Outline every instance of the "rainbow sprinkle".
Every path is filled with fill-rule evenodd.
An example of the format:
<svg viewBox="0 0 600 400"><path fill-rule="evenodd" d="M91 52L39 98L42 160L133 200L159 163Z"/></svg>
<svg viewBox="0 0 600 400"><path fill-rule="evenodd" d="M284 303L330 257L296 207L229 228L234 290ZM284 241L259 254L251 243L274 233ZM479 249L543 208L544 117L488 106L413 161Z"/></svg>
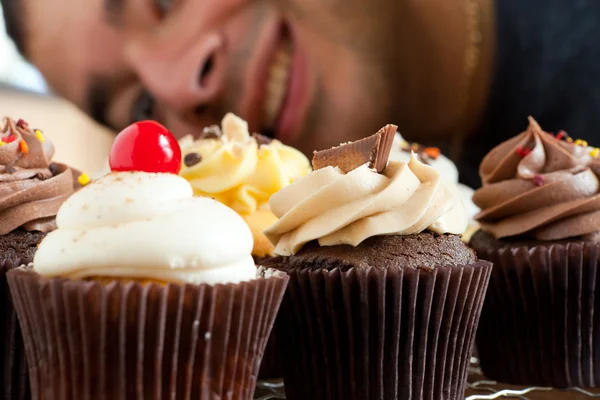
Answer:
<svg viewBox="0 0 600 400"><path fill-rule="evenodd" d="M41 130L37 129L34 130L36 138L42 143L46 142L45 141L45 138Z"/></svg>
<svg viewBox="0 0 600 400"><path fill-rule="evenodd" d="M592 158L597 158L600 153L600 148L595 148L591 150L590 153L589 153Z"/></svg>
<svg viewBox="0 0 600 400"><path fill-rule="evenodd" d="M536 175L532 180L532 181L535 185L539 187L544 185L544 180L543 176L539 175Z"/></svg>
<svg viewBox="0 0 600 400"><path fill-rule="evenodd" d="M27 144L24 140L21 140L19 143L19 147L22 153L27 154L29 152L29 148Z"/></svg>
<svg viewBox="0 0 600 400"><path fill-rule="evenodd" d="M78 178L78 182L81 186L85 186L91 182L91 179L88 174L84 173L82 173Z"/></svg>
<svg viewBox="0 0 600 400"><path fill-rule="evenodd" d="M585 147L589 146L588 145L587 141L580 139L576 139L574 143L577 145Z"/></svg>

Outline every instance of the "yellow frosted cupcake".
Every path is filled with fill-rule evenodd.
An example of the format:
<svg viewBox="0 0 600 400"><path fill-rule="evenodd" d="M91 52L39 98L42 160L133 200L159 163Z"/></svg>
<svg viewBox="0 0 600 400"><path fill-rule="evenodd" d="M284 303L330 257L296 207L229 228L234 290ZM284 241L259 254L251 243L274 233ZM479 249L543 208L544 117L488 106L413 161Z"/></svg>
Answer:
<svg viewBox="0 0 600 400"><path fill-rule="evenodd" d="M305 176L311 169L309 161L301 152L280 142L258 134L250 134L247 123L230 112L224 117L221 127L213 126L205 129L202 136L196 141L189 135L180 141L183 157L180 175L189 181L193 188L195 195L211 197L233 209L245 219L251 229L254 239L253 255L258 258L272 255L273 246L262 232L278 220L269 209L268 202L271 196L298 178Z"/></svg>

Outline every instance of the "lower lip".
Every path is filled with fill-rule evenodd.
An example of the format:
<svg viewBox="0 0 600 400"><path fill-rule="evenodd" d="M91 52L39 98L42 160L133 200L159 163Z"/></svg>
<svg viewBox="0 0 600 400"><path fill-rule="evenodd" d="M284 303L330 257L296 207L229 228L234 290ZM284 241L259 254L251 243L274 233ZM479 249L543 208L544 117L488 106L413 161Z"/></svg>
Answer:
<svg viewBox="0 0 600 400"><path fill-rule="evenodd" d="M306 84L307 78L307 65L306 58L303 53L294 37L293 33L290 33L293 46L292 47L293 51L288 89L284 100L276 128L276 138L287 143L294 141L298 136L300 129L300 119L304 114L307 98L307 88Z"/></svg>

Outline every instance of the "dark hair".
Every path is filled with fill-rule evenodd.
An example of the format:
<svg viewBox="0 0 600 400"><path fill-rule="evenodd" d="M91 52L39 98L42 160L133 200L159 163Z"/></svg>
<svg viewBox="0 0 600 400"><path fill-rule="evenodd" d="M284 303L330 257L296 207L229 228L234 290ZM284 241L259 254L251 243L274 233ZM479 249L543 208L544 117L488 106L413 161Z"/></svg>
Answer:
<svg viewBox="0 0 600 400"><path fill-rule="evenodd" d="M23 24L24 19L22 15L23 7L21 0L0 0L0 5L2 8L7 33L10 39L12 39L16 46L18 51L23 55L25 55L25 30Z"/></svg>

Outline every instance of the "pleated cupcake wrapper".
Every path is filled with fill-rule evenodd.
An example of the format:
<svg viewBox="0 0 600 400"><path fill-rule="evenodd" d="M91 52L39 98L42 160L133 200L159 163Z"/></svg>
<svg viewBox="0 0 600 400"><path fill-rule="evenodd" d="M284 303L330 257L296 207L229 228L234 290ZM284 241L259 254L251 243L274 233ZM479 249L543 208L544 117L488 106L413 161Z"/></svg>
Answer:
<svg viewBox="0 0 600 400"><path fill-rule="evenodd" d="M477 345L483 371L488 378L509 383L563 387L576 386L591 387L600 386L600 307L597 311L594 306L600 304L600 289L598 269L599 245L571 243L567 245L541 246L531 249L521 248L479 251L479 256L495 263L477 337Z"/></svg>
<svg viewBox="0 0 600 400"><path fill-rule="evenodd" d="M0 255L0 363L0 398L8 400L26 400L31 398L29 387L29 381L26 358L21 331L11 297L10 291L7 283L6 274L8 271L20 266L21 262L20 258L9 255Z"/></svg>
<svg viewBox="0 0 600 400"><path fill-rule="evenodd" d="M216 285L159 285L117 281L106 284L97 282L42 278L31 270L17 269L7 275L22 326L26 352L30 363L31 387L34 398L51 400L56 399L252 399L261 359L288 280L287 276L280 274L238 284Z"/></svg>
<svg viewBox="0 0 600 400"><path fill-rule="evenodd" d="M287 398L293 400L319 399L338 400L430 399L434 400L463 399L472 344L491 270L491 263L479 262L468 266L437 267L430 270L418 269L351 269L345 272L335 269L331 271L304 269L290 272L290 282L275 329L284 362L284 376Z"/></svg>
<svg viewBox="0 0 600 400"><path fill-rule="evenodd" d="M266 346L259 372L258 379L262 380L266 380L280 378L283 376L283 365L280 353L277 346L277 340L275 332L272 330Z"/></svg>

